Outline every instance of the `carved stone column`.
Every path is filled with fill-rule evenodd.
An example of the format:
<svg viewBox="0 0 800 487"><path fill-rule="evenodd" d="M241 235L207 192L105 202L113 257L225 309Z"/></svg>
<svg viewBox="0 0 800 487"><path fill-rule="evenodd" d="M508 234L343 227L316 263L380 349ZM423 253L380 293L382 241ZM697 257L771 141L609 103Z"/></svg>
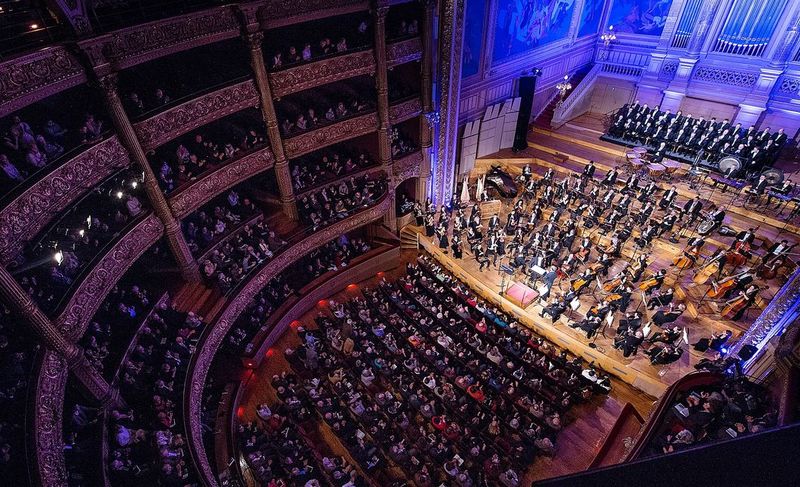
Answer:
<svg viewBox="0 0 800 487"><path fill-rule="evenodd" d="M677 69L673 79L664 91L664 97L661 104L661 110L677 111L686 95L689 83L700 53L705 43L719 6L720 0L705 0L702 5L694 29L688 42L686 55L679 57Z"/></svg>
<svg viewBox="0 0 800 487"><path fill-rule="evenodd" d="M375 77L377 96L377 113L379 122L378 131L378 138L379 160L390 181L393 181L393 164L391 151L388 88L388 69L386 45L386 16L389 10L388 1L384 0L376 0L373 10L374 38L374 53L376 65L376 72ZM396 210L393 203L384 217L384 223L391 231L396 231ZM389 196L393 201L395 197L395 190L393 182L389 187Z"/></svg>
<svg viewBox="0 0 800 487"><path fill-rule="evenodd" d="M184 279L188 281L200 281L200 275L197 262L192 255L183 235L178 221L173 214L153 172L119 97L116 74L111 74L101 78L100 82L107 108L121 143L129 153L131 158L143 172L145 189L155 213L164 225L168 243Z"/></svg>
<svg viewBox="0 0 800 487"><path fill-rule="evenodd" d="M105 406L116 404L119 399L117 391L113 390L98 371L89 364L81 348L67 340L5 268L0 265L0 294L21 319L25 320L46 347L63 357L85 391L90 398Z"/></svg>
<svg viewBox="0 0 800 487"><path fill-rule="evenodd" d="M433 25L435 1L431 0L423 0L423 19L421 29L422 52L421 59L421 90L423 114L430 114L433 109L432 91L434 44L434 25ZM427 117L423 115L420 119L420 143L423 157L417 188L417 197L421 202L427 198L431 168L432 134L434 129L428 122Z"/></svg>
<svg viewBox="0 0 800 487"><path fill-rule="evenodd" d="M448 202L454 191L455 181L456 154L458 143L458 124L461 78L461 71L464 29L464 0L441 0L440 5L439 20L440 24L439 31L439 98L438 102L441 122L438 138L438 145L435 158L432 162L432 198L436 205Z"/></svg>
<svg viewBox="0 0 800 487"><path fill-rule="evenodd" d="M298 220L298 213L291 178L289 164L284 150L273 101L272 93L267 74L262 51L263 32L260 31L244 35L250 51L250 60L256 82L260 95L262 113L267 129L267 134L272 151L275 156L275 164L274 168L283 210L290 219Z"/></svg>

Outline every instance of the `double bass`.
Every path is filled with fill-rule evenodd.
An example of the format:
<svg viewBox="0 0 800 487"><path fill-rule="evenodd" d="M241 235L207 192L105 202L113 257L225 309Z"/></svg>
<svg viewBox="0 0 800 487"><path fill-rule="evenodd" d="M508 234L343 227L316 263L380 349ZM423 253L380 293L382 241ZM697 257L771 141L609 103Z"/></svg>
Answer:
<svg viewBox="0 0 800 487"><path fill-rule="evenodd" d="M693 281L696 284L705 284L711 276L718 272L720 263L719 264L720 259L724 254L721 253L716 257L709 262L694 276Z"/></svg>

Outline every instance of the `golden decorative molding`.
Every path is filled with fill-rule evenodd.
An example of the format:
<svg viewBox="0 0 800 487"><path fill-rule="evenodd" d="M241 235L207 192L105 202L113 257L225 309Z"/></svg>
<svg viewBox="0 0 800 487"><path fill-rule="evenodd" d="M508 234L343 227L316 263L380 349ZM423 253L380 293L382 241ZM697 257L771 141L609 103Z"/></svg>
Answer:
<svg viewBox="0 0 800 487"><path fill-rule="evenodd" d="M413 61L421 60L422 54L422 40L418 37L402 41L388 44L387 51L387 64L391 67Z"/></svg>
<svg viewBox="0 0 800 487"><path fill-rule="evenodd" d="M326 84L357 76L375 73L375 66L373 50L366 50L309 63L295 67L269 74L270 83L272 88L272 95L276 98Z"/></svg>
<svg viewBox="0 0 800 487"><path fill-rule="evenodd" d="M378 118L375 112L338 122L285 140L284 147L287 158L292 159L327 146L369 133L378 129Z"/></svg>

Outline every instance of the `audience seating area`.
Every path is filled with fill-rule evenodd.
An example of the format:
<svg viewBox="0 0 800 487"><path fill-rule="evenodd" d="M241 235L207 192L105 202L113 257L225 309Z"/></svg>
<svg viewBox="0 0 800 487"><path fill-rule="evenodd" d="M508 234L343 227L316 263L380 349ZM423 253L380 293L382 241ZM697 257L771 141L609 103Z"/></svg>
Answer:
<svg viewBox="0 0 800 487"><path fill-rule="evenodd" d="M267 145L265 126L258 111L253 109L241 112L214 122L197 130L176 139L153 151L149 156L152 168L164 193L168 194L184 187L190 182L198 179L209 172L231 161Z"/></svg>
<svg viewBox="0 0 800 487"><path fill-rule="evenodd" d="M67 92L52 96L0 120L0 132L2 139L0 150L0 195L5 196L15 189L21 189L41 178L47 172L72 156L74 156L107 136L110 128L99 104L85 87L78 87Z"/></svg>
<svg viewBox="0 0 800 487"><path fill-rule="evenodd" d="M375 110L375 83L373 78L368 76L361 76L315 88L283 97L276 105L276 110L281 132L284 137L291 137Z"/></svg>
<svg viewBox="0 0 800 487"><path fill-rule="evenodd" d="M425 256L408 268L408 276L394 283L382 282L377 289L363 291L364 297L344 303L329 302L329 312L318 316L315 329L297 328L303 345L284 352L295 372L274 378L272 383L288 408L303 411L310 409L335 432L365 473L392 481L392 466L397 466L418 485L476 485L486 482L509 486L521 485L521 476L535 455L555 452L555 436L562 427L571 405L588 400L594 393L606 393L611 386L590 367L585 368L579 358L572 358L479 300Z"/></svg>
<svg viewBox="0 0 800 487"><path fill-rule="evenodd" d="M376 162L371 154L367 151L349 147L344 144L340 144L315 152L292 161L292 179L295 190L299 192L307 191L326 183L337 180L353 173L375 166Z"/></svg>
<svg viewBox="0 0 800 487"><path fill-rule="evenodd" d="M664 418L664 422L645 455L650 456L680 451L697 446L740 437L759 432L776 425L777 411L772 404L768 391L762 386L743 377L728 377L719 383L706 386L699 386L682 394Z"/></svg>
<svg viewBox="0 0 800 487"><path fill-rule="evenodd" d="M149 316L146 324L135 338L136 345L125 359L120 372L120 391L129 408L113 410L109 415L108 436L109 445L108 471L112 484L130 486L148 484L175 486L198 485L185 440L182 400L186 369L203 326L202 318L192 313L180 313L173 308L168 299L163 299Z"/></svg>
<svg viewBox="0 0 800 487"><path fill-rule="evenodd" d="M30 242L11 270L21 285L45 311L55 311L75 282L79 282L79 277L100 256L108 249L109 245L149 213L149 202L145 195L140 172L131 169L121 171L93 189L61 214L37 239Z"/></svg>
<svg viewBox="0 0 800 487"><path fill-rule="evenodd" d="M314 231L343 219L364 208L372 205L379 200L387 192L387 181L384 174L374 180L368 176L361 176L330 185L318 191L303 196L298 202L298 209L302 221Z"/></svg>
<svg viewBox="0 0 800 487"><path fill-rule="evenodd" d="M309 22L300 31L295 27L278 29L267 31L265 38L265 50L266 63L271 71L277 71L283 69L290 68L303 63L312 62L331 57L361 50L370 47L373 42L373 36L370 17L364 13L331 17Z"/></svg>

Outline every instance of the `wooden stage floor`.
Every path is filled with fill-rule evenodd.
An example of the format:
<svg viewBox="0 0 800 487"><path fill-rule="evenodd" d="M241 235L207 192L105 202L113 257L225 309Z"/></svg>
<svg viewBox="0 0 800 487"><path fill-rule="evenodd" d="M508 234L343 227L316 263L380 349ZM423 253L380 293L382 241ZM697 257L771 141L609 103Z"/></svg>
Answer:
<svg viewBox="0 0 800 487"><path fill-rule="evenodd" d="M519 153L505 151L477 160L475 169L480 173L494 165L501 165L512 174L519 174L526 164L531 164L535 174L542 174L549 168L554 169L558 180L573 172L580 172L590 159L596 162L595 180L599 179L624 156L625 148L601 141L595 120L589 118L585 127L571 122L555 132L537 129L529 134L529 148ZM567 326L568 318L564 316L554 324L547 318L540 318L541 304L536 302L522 311L524 320L537 329L550 334L550 338L560 345L568 343L585 358L607 363L605 369L620 376L641 389L657 396L678 378L694 370L694 365L703 358L713 358L714 351L698 352L690 346L678 362L665 366L653 366L642 352L630 358L624 358L621 352L613 348L612 341L619 317L596 341L597 349L589 348L585 333ZM732 343L753 322L786 280L785 276L765 281L759 278L755 282L762 288L757 303L738 321L723 320L719 314L725 300L702 299L711 284L697 285L691 281L698 267L680 272L670 264L686 245L687 237L676 244L670 243L665 237L655 239L646 278L654 269L667 269L668 273L664 287L676 287L676 301L687 304L687 310L675 324L686 327L691 344L716 332L733 331ZM735 204L728 207L724 224L737 231L758 227L757 235L768 242L786 238L791 243L798 241L798 222L771 212L758 213ZM434 248L432 253L458 273L472 277L477 285L484 284L489 297L509 305L513 304L499 295L501 278L496 267L480 272L474 257L465 249L464 258L458 261ZM718 205L728 205L733 195L704 186L699 191L706 210L709 206L706 198ZM719 247L728 248L734 239L716 234L707 237L701 254L706 257ZM682 182L660 183L663 189L674 183L679 193L676 203L680 205L699 193ZM632 238L623 249L623 259L618 259L609 271L609 277L621 270L634 251ZM580 308L573 315L579 321L597 300L591 294L582 296ZM628 311L636 309L642 298L637 290ZM765 249L756 249L750 263L760 262ZM587 231L596 243L601 234L595 228ZM642 306L638 309L645 314L644 323L654 312ZM566 290L569 282L556 281L555 291L560 287ZM504 203L501 216L503 223L510 206ZM420 236L426 247L436 247L433 243ZM554 155L570 157L565 163L556 159ZM638 202L634 201L630 211L638 209ZM664 213L656 211L652 218L657 218ZM624 181L627 175L621 173L618 180ZM688 228L685 236L693 235Z"/></svg>

